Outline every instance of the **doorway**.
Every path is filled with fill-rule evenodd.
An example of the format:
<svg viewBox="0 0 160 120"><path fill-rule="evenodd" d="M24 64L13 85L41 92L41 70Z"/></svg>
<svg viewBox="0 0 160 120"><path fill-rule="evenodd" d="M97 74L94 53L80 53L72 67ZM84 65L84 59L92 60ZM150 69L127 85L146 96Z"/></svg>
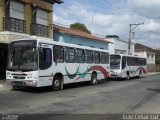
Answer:
<svg viewBox="0 0 160 120"><path fill-rule="evenodd" d="M7 62L8 48L8 44L6 44L0 43L0 80L3 79L5 79L6 73Z"/></svg>

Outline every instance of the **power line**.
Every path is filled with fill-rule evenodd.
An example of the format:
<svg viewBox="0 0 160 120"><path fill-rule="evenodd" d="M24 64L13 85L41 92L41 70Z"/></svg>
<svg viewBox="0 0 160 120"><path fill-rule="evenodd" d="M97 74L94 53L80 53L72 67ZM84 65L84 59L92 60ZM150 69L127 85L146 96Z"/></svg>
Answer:
<svg viewBox="0 0 160 120"><path fill-rule="evenodd" d="M75 13L72 10L71 12L67 13L67 9L66 11L65 14L67 14L67 15L75 15ZM66 4L63 5L65 8L69 8L69 9L72 8L73 6L70 6L70 5ZM94 22L96 24L96 22L104 22L104 20L103 19L98 19L99 21L97 21L95 22L95 19ZM79 10L79 11L82 11L82 9L81 10L79 10L80 8L77 7L77 6L74 6L74 8L77 8L77 10L76 11ZM92 21L91 18L87 16L84 17L88 18L88 21ZM81 18L82 16L79 15L77 14L76 17L78 17ZM121 11L117 13L123 13ZM82 14L83 15L84 13L83 14L80 12L79 14ZM101 27L105 27L105 26L101 26ZM103 5L102 3L101 5ZM103 6L103 8L105 7ZM99 24L97 24L99 26ZM85 15L87 15L85 14ZM102 20L100 21L100 20ZM95 1L94 1L95 2ZM87 14L88 15L88 14ZM125 35L126 35L126 34Z"/></svg>
<svg viewBox="0 0 160 120"><path fill-rule="evenodd" d="M89 15L86 17L90 19L91 22L91 17L87 17L90 16L94 16L94 11L92 15L90 14L86 14L85 12L85 14L81 12L85 10L78 8L80 7L74 6L69 5L69 3L65 3L64 5L63 3L63 7L68 8L69 9L74 7L75 8L77 9L75 10L81 10L76 12L79 14L76 14L78 16L80 14L83 15L81 14L85 15ZM97 20L94 20L94 22L103 22L104 20L105 19L101 19L93 18ZM67 11L66 9L65 13L69 14L71 14L67 12ZM94 2L96 5L95 1ZM75 13L73 14L75 15ZM72 13L73 13L73 12L72 11Z"/></svg>
<svg viewBox="0 0 160 120"><path fill-rule="evenodd" d="M83 12L83 9L76 7L78 6L73 6L68 3L64 3L66 4L63 4L63 8L64 7L68 9L72 9L71 8L75 9L75 11L79 14L75 14L75 12L71 11L72 12L67 12L67 9L66 11L62 11L67 15L73 15L79 18L80 18L84 17L88 19L85 19L91 22L92 22L92 26L94 24L99 26L100 27L106 28L104 27L107 27L98 23L100 23L105 22L103 21L108 22L103 19L98 19L94 17L94 14L90 15L92 14L89 14L81 12L82 10ZM105 8L107 7L103 5L105 5L101 0L101 5L100 3L93 0L90 0L95 4L99 3L98 4L101 8ZM120 10L120 9L117 10L117 8L115 13L117 13L118 10L118 14L119 16L121 12L123 14ZM110 8L113 8L111 6L113 5L110 5Z"/></svg>
<svg viewBox="0 0 160 120"><path fill-rule="evenodd" d="M13 8L9 8L12 10L23 13L23 14L32 15L32 14L25 12L20 11ZM70 27L68 26L67 26L61 23L55 22L54 23L55 23L62 26L66 27ZM47 19L42 18L42 17L39 17L37 18L41 18L44 20L48 21L53 23L53 21L51 21ZM4 12L5 10L5 6L1 5L0 6L4 8Z"/></svg>
<svg viewBox="0 0 160 120"><path fill-rule="evenodd" d="M98 25L99 25L98 22L100 23L104 21L105 20L101 19L93 20L92 15L81 12L77 11L81 9L76 6L73 7L73 6L64 5L63 7L68 8L68 9L73 8L74 9L75 7L75 10L79 13L75 15L75 12L72 11L70 12L65 11L67 12L63 12L68 15L74 15L79 18L85 17L85 19L86 17L88 21L93 22ZM106 26L102 26L100 27L104 27ZM81 11L83 11L82 8Z"/></svg>
<svg viewBox="0 0 160 120"><path fill-rule="evenodd" d="M102 28L106 28L106 27L99 24L97 24L105 21L102 19L100 19L94 18L94 21L93 19L93 15L91 15L87 13L80 12L77 10L82 10L81 11L83 10L81 9L76 6L75 7L74 5L75 11L76 9L78 14L76 14L76 17L81 19L83 17L87 18L87 19L90 23L91 21L92 27L101 27L102 30ZM68 13L66 9L66 12L63 13L66 13L68 15L74 15L75 17L75 12L73 12L73 11L69 13L69 11ZM67 4L69 3L65 4L63 5L65 9L66 8L71 9L69 8L73 7L72 5L71 7ZM49 22L52 22L53 24L53 20L51 20L45 19L41 17L36 17L39 18L40 18ZM32 14L27 12L23 12L24 14L28 15L32 15ZM9 8L18 12L22 12L22 11L17 10L13 8ZM4 6L0 4L0 7L1 5L4 9L5 12L5 7ZM93 24L97 25L98 26L93 26ZM101 4L103 8L104 8L103 4ZM93 34L100 35L96 33L95 33ZM60 24L62 25L62 24L63 23L57 23ZM63 25L64 27L65 26L67 25ZM104 34L103 36L105 36Z"/></svg>
<svg viewBox="0 0 160 120"><path fill-rule="evenodd" d="M93 4L94 2L95 5L99 5L101 7L99 8L104 8L104 10L108 8L108 7L112 9L113 9L112 6L111 6L107 4L105 4L104 0L103 2L99 0L100 1L91 0ZM115 15L120 14L122 13L116 10L118 9L114 10L116 9L113 10L109 12L111 12Z"/></svg>
<svg viewBox="0 0 160 120"><path fill-rule="evenodd" d="M111 3L107 0L104 1L108 4L107 5L111 6L111 8L115 10L116 12L117 10L117 13L121 14L125 14L121 11L122 10L116 7Z"/></svg>

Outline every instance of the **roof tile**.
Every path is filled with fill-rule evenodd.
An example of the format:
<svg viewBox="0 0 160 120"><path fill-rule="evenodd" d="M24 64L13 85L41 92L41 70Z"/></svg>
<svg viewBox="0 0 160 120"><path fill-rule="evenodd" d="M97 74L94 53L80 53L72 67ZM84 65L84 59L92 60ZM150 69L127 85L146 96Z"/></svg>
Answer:
<svg viewBox="0 0 160 120"><path fill-rule="evenodd" d="M101 41L104 42L111 43L111 42L103 38L100 38L91 34L89 34L85 32L80 31L68 28L57 25L53 24L55 25L53 25L54 31L57 31L61 33L64 33L73 35L86 38L93 40Z"/></svg>
<svg viewBox="0 0 160 120"><path fill-rule="evenodd" d="M135 46L135 50L144 50L155 51L155 49L149 47L139 43L136 43Z"/></svg>

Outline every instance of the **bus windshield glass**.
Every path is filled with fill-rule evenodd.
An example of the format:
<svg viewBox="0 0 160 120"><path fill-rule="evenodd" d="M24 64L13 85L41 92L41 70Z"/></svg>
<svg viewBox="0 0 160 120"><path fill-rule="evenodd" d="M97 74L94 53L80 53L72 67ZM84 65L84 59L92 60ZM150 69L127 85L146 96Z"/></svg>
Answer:
<svg viewBox="0 0 160 120"><path fill-rule="evenodd" d="M121 59L120 55L110 55L110 68L113 69L120 69L120 59Z"/></svg>
<svg viewBox="0 0 160 120"><path fill-rule="evenodd" d="M35 40L34 42L32 41L23 41L19 42L12 42L10 46L9 47L9 52L8 65L7 69L10 70L19 70L26 71L37 70L38 68L38 60L37 49L35 44Z"/></svg>

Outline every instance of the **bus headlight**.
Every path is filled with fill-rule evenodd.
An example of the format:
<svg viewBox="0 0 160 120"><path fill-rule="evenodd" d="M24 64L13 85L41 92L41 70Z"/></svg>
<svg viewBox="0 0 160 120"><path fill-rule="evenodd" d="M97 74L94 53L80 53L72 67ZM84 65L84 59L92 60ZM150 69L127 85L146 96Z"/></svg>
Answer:
<svg viewBox="0 0 160 120"><path fill-rule="evenodd" d="M37 81L33 80L28 80L24 83L28 86L35 86L36 88L37 85Z"/></svg>
<svg viewBox="0 0 160 120"><path fill-rule="evenodd" d="M10 74L10 72L6 72L6 75L9 76Z"/></svg>

